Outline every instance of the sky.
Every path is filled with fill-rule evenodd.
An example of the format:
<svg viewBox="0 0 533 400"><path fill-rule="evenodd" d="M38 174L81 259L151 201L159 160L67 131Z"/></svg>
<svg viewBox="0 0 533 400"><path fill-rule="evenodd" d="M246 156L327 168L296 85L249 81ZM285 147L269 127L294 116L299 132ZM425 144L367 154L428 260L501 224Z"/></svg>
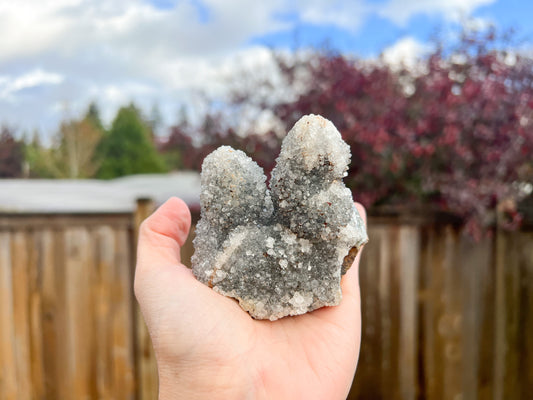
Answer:
<svg viewBox="0 0 533 400"><path fill-rule="evenodd" d="M328 47L359 58L374 58L382 54L390 62L408 62L429 52L433 35L465 22L482 27L491 24L500 29L514 28L527 41L533 43L533 30L530 23L533 7L533 0L298 0L291 1L198 0L0 0L0 125L6 124L20 133L38 131L46 138L54 134L61 120L78 117L84 113L89 103L96 101L105 124L110 124L119 107L134 102L148 115L155 106L159 109L164 127L175 123L181 106L186 104L191 110L205 106L204 93L212 97L220 96L227 86L227 78L251 70L267 71L272 62L270 49L291 50L302 47Z"/></svg>

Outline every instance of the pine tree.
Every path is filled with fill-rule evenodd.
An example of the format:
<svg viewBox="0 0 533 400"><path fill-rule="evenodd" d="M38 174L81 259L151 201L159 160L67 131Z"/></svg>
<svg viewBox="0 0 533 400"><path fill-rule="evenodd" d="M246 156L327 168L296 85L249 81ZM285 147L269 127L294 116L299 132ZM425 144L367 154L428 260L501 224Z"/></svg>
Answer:
<svg viewBox="0 0 533 400"><path fill-rule="evenodd" d="M134 105L130 105L119 110L110 130L108 134L104 136L97 150L97 156L100 166L97 177L104 179L109 179L126 175L144 173L159 173L165 171L165 167L154 146L150 139L149 128L145 125L139 112Z"/></svg>

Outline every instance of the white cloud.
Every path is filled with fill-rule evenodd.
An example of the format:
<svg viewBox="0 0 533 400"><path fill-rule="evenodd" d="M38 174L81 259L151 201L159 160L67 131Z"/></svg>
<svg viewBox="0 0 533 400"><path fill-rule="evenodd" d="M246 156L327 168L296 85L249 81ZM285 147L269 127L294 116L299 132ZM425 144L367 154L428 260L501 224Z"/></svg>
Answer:
<svg viewBox="0 0 533 400"><path fill-rule="evenodd" d="M8 100L12 100L16 93L25 89L33 88L44 85L55 85L60 83L63 81L63 77L59 74L47 72L40 69L37 69L13 78L8 76L0 76L0 99Z"/></svg>
<svg viewBox="0 0 533 400"><path fill-rule="evenodd" d="M405 26L410 19L416 15L438 15L450 20L459 20L468 16L477 8L481 6L491 4L497 0L404 0L392 0L382 5L376 6L377 13L381 16L388 19L401 26Z"/></svg>
<svg viewBox="0 0 533 400"><path fill-rule="evenodd" d="M418 41L412 37L405 37L400 39L393 45L384 49L382 56L385 62L393 66L393 67L400 66L412 67L415 65L416 61L431 51L431 46Z"/></svg>
<svg viewBox="0 0 533 400"><path fill-rule="evenodd" d="M44 2L33 0L18 0L11 2L0 2L0 69L6 74L0 78L0 122L18 123L23 128L27 124L53 120L49 113L55 113L55 120L61 118L57 104L68 103L71 110L76 113L83 112L87 102L96 99L101 104L104 117L113 115L117 107L131 100L149 108L156 102L179 107L179 103L188 97L187 90L200 88L220 92L220 80L240 63L231 61L232 56L240 51L251 37L285 27L274 18L274 12L283 2L277 0L252 4L243 0L206 0L205 5L209 11L209 23L200 22L198 11L191 1L179 1L173 9L160 10L145 1L67 0ZM54 93L40 94L39 100L47 103L33 109L28 117L22 118L7 105L6 100L16 101L21 88L39 84L56 84ZM261 49L251 48L239 55L240 62L261 62L264 56ZM34 75L21 76L20 70L32 70ZM28 107L36 99L24 99ZM54 71L54 76L43 71Z"/></svg>
<svg viewBox="0 0 533 400"><path fill-rule="evenodd" d="M358 30L372 8L362 0L345 1L333 0L300 0L298 3L298 11L302 21L318 25L324 25L329 24L343 28L349 31L354 32Z"/></svg>
<svg viewBox="0 0 533 400"><path fill-rule="evenodd" d="M272 72L270 54L264 47L248 45L252 38L281 30L291 30L300 22L322 25L332 25L355 33L370 15L378 14L400 25L416 14L454 13L458 10L467 13L494 0L392 0L379 6L371 5L370 0L298 0L294 2L279 0L252 2L245 0L203 0L202 4L208 12L208 21L202 21L193 0L177 0L174 7L159 9L146 0L51 0L0 1L0 124L6 122L30 129L36 126L50 133L64 115L65 103L72 113L81 113L90 101L97 100L108 123L120 105L134 101L147 111L155 102L161 106L167 123L173 123L175 114L182 102L193 103L196 110L202 107L195 91L202 89L216 96L224 92L228 79L242 76L242 83L247 85L245 71L261 71L266 76ZM418 54L424 46L416 41L405 39L386 51L389 57L397 60L402 54ZM297 15L295 19L283 19L279 15ZM27 90L33 88L43 89L33 91L30 97Z"/></svg>

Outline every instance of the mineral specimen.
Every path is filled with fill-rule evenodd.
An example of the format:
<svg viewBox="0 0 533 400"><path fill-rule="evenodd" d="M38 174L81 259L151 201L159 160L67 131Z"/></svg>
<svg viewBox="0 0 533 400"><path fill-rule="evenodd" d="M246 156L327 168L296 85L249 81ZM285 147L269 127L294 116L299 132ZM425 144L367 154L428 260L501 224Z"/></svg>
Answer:
<svg viewBox="0 0 533 400"><path fill-rule="evenodd" d="M271 177L269 191L263 170L244 153L227 146L220 147L204 159L201 176L201 218L197 225L192 262L193 273L198 279L223 295L237 299L241 307L254 318L275 320L285 316L302 314L324 306L338 305L342 297L340 285L341 276L351 265L358 250L368 239L364 224L353 203L350 190L345 187L342 180L346 173L350 159L349 147L331 122L319 116L309 115L299 120L283 141L281 151Z"/></svg>

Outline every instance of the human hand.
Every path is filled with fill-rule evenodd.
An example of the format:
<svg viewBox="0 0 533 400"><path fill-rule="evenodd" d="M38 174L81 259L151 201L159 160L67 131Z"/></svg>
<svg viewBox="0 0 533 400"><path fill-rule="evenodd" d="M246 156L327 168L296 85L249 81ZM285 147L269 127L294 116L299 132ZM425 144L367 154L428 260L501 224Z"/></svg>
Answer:
<svg viewBox="0 0 533 400"><path fill-rule="evenodd" d="M152 339L158 366L160 399L345 399L349 391L355 371L359 354L361 333L360 296L358 274L360 252L349 271L343 277L341 283L343 298L339 306L322 308L300 316L284 318L274 322L253 319L232 299L223 296L196 280L191 270L180 263L180 249L189 234L191 218L188 208L182 200L173 197L141 224L135 280L135 292ZM356 203L359 212L366 222L365 209Z"/></svg>

